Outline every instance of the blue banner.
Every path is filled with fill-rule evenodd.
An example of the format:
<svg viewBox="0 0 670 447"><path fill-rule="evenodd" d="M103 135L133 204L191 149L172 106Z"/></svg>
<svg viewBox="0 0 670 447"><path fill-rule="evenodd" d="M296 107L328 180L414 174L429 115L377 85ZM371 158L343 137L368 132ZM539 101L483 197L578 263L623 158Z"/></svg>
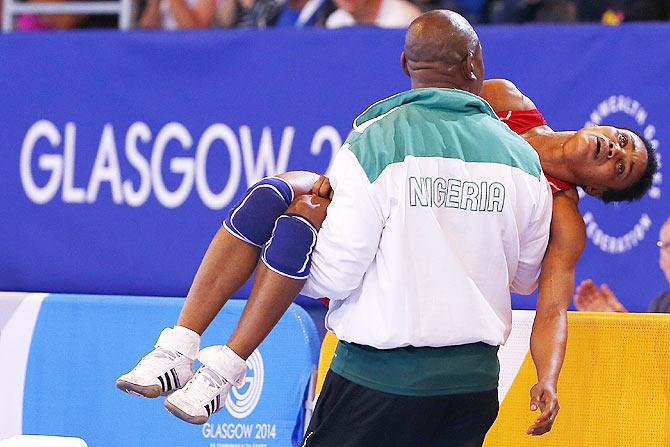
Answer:
<svg viewBox="0 0 670 447"><path fill-rule="evenodd" d="M190 425L169 414L163 407L163 399L143 399L123 393L114 387L116 378L129 370L150 351L162 329L176 319L183 300L158 298L50 295L43 301L35 326L26 369L23 408L23 433L81 437L91 446L106 447L145 445L219 447L282 447L299 445L302 439L306 393L319 351L319 339L311 319L300 306L292 305L270 335L249 358L247 375L244 386L231 391L223 409L202 426ZM225 343L241 314L244 302L235 299L226 305L203 337L201 347Z"/></svg>
<svg viewBox="0 0 670 447"><path fill-rule="evenodd" d="M346 137L354 117L373 102L410 87L399 63L404 33L398 30L358 29L337 30L302 30L176 32L95 32L16 34L0 36L0 86L4 94L0 106L0 139L3 157L0 172L3 209L0 223L0 289L147 295L185 295L204 251L232 202L250 185L268 174L299 169L326 172L335 151ZM509 78L535 102L555 130L577 129L590 123L626 125L644 134L654 143L662 159L669 136L666 86L670 70L670 54L661 42L670 41L670 24L611 26L600 25L479 27L488 78ZM580 205L586 221L589 240L576 276L608 283L631 310L643 310L649 301L668 286L657 266L658 251L655 244L661 223L670 213L662 168L649 195L637 205L605 205L586 197ZM533 298L517 300L516 307L533 307ZM246 296L250 288L244 287L238 296Z"/></svg>

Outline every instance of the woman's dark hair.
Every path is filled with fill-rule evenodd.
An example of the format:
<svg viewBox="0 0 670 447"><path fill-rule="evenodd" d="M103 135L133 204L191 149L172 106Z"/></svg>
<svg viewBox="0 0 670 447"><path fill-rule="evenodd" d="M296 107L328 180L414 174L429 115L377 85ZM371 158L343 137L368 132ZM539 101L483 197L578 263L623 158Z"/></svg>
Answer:
<svg viewBox="0 0 670 447"><path fill-rule="evenodd" d="M652 185L654 175L658 169L658 165L655 154L655 151L650 142L639 133L631 129L623 127L616 128L629 131L638 136L644 144L647 152L647 165L643 174L639 180L627 188L620 190L613 190L607 191L602 194L601 198L605 203L625 201L633 201L641 199L648 191Z"/></svg>

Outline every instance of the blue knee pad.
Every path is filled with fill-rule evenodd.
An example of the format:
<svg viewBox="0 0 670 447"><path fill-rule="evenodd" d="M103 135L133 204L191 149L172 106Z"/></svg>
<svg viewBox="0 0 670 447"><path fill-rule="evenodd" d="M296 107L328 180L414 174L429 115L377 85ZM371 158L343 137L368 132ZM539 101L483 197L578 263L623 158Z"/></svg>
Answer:
<svg viewBox="0 0 670 447"><path fill-rule="evenodd" d="M286 210L293 199L293 191L287 182L277 177L269 177L263 179L249 188L243 198L231 210L228 217L223 222L224 227L231 233L244 241L261 248L270 238L275 222Z"/></svg>
<svg viewBox="0 0 670 447"><path fill-rule="evenodd" d="M266 266L280 275L295 279L305 279L309 276L312 254L317 238L317 230L308 220L301 216L292 214L280 216L277 220L271 238L265 246L261 257Z"/></svg>

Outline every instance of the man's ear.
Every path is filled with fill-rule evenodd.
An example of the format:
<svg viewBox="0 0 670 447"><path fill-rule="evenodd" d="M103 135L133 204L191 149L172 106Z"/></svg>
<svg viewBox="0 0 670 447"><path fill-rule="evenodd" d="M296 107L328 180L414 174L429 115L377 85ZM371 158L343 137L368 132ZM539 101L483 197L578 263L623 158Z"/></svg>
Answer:
<svg viewBox="0 0 670 447"><path fill-rule="evenodd" d="M602 197L603 193L607 190L605 188L597 186L586 186L584 189L587 194L598 198Z"/></svg>
<svg viewBox="0 0 670 447"><path fill-rule="evenodd" d="M407 74L405 75L410 76L407 59L405 54L404 49L401 54L401 64L403 71Z"/></svg>
<svg viewBox="0 0 670 447"><path fill-rule="evenodd" d="M463 75L465 79L471 82L477 80L477 75L475 69L475 59L474 55L470 52L461 64L461 70Z"/></svg>

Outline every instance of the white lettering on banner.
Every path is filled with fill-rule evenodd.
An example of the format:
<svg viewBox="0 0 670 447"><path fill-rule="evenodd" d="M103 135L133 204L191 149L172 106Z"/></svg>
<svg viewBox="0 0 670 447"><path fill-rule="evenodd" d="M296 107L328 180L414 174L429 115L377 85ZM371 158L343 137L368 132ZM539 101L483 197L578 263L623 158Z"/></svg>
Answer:
<svg viewBox="0 0 670 447"><path fill-rule="evenodd" d="M662 159L658 149L661 145L656 137L656 127L652 124L647 122L648 114L640 102L630 97L622 95L613 95L598 104L591 113L584 127L606 125L605 120L611 115L617 113L624 113L633 119L638 127L638 132L644 136L656 151L656 158L659 170L652 179L652 186L646 195L651 199L661 199L661 191L662 175L660 171L662 167ZM645 237L652 225L652 220L646 213L642 213L631 229L621 236L614 236L607 233L598 223L592 212L586 212L584 216L587 232L587 236L592 243L604 252L611 254L618 254L627 252L637 246ZM580 190L580 196L584 196L584 192Z"/></svg>
<svg viewBox="0 0 670 447"><path fill-rule="evenodd" d="M32 155L35 145L39 139L46 138L49 142L51 146L56 147L61 143L61 137L60 133L54 124L46 120L42 120L35 123L28 131L24 139L21 150L20 159L20 174L22 185L29 199L38 204L43 204L52 200L57 191L62 179L63 169L62 156L55 154L44 154L39 157L38 161L38 165L41 170L47 171L51 171L49 179L44 187L39 187L34 181L31 170L32 164Z"/></svg>
<svg viewBox="0 0 670 447"><path fill-rule="evenodd" d="M264 172L285 172L288 161L295 132L294 127L289 127L285 128L282 136L277 164L275 166L273 145L271 131L268 127L263 128L259 146L258 155L255 166L253 166L253 149L252 144L251 131L248 126L241 126L240 131L240 137L241 145L244 157L244 161L247 184L252 185L256 183L264 177Z"/></svg>
<svg viewBox="0 0 670 447"><path fill-rule="evenodd" d="M638 245L642 241L652 225L652 219L644 212L638 221L631 230L622 236L616 237L606 234L598 225L592 213L588 212L584 214L584 219L586 226L586 233L590 240L599 248L603 251L610 254L617 254L626 252Z"/></svg>
<svg viewBox="0 0 670 447"><path fill-rule="evenodd" d="M120 168L114 136L113 127L108 124L104 128L93 169L87 190L87 195L86 199L88 203L94 203L97 199L98 190L102 182L109 182L112 192L112 196L114 203L118 204L122 203Z"/></svg>
<svg viewBox="0 0 670 447"><path fill-rule="evenodd" d="M151 142L154 134L147 124L140 121L132 123L127 130L122 153L130 166L138 174L139 182L130 179L122 172L113 124L108 123L103 126L94 163L86 187L75 185L77 126L72 122L66 123L62 133L55 124L47 120L39 120L29 128L22 143L20 158L20 178L26 196L35 204L45 204L54 199L60 188L63 203L92 204L98 202L101 185L107 183L111 191L111 199L116 204L126 204L132 207L140 207L150 198L152 190L159 204L167 208L180 207L193 192L194 186L201 201L210 209L219 210L229 205L241 186L245 189L264 177L286 171L295 135L295 127L289 126L283 129L276 158L272 133L269 127L263 127L255 152L250 126L240 126L239 136L229 127L221 123L215 123L208 127L196 143L188 129L181 123L171 122L162 127ZM207 163L213 143L222 142L230 161L229 171L222 190L213 191L207 175ZM310 155L319 156L325 144L331 145L331 162L343 142L335 127L325 125L317 130L311 141ZM165 159L167 146L179 145L187 155ZM35 154L35 148L44 138L51 147L62 152ZM165 174L176 174L179 181L177 188L171 191L165 183ZM40 187L33 176L36 168L49 174L48 180ZM138 143L151 146L151 152L148 158L139 151ZM244 168L246 187L240 184ZM163 166L164 160L168 166L167 173Z"/></svg>
<svg viewBox="0 0 670 447"><path fill-rule="evenodd" d="M149 196L151 191L151 182L150 178L151 174L149 162L141 155L137 146L137 139L141 140L145 144L150 142L152 137L151 131L145 123L141 122L136 122L131 125L126 135L125 149L128 162L138 171L140 178L139 186L137 190L133 189L133 184L131 180L125 180L123 184L123 188L125 199L127 204L133 207L138 207L145 203Z"/></svg>
<svg viewBox="0 0 670 447"><path fill-rule="evenodd" d="M196 152L196 187L204 203L211 209L218 209L222 208L231 201L234 196L238 186L241 174L240 151L234 132L229 127L222 124L214 124L206 130L201 139ZM230 156L230 174L226 185L219 195L212 192L207 181L206 174L206 166L207 158L212 143L217 140L220 140L224 142Z"/></svg>
<svg viewBox="0 0 670 447"><path fill-rule="evenodd" d="M62 197L63 201L67 203L84 203L86 195L84 188L76 188L74 185L74 173L76 126L72 123L67 123L65 127L64 158Z"/></svg>
<svg viewBox="0 0 670 447"><path fill-rule="evenodd" d="M202 437L209 439L276 439L276 424L264 423L247 424L237 423L224 423L220 424L206 423L202 427Z"/></svg>
<svg viewBox="0 0 670 447"><path fill-rule="evenodd" d="M187 129L180 123L172 122L163 127L157 136L154 145L151 158L151 167L152 177L155 193L160 203L169 208L175 208L182 204L188 196L192 187L194 175L194 168L192 159L184 157L175 157L170 162L170 171L177 174L183 174L182 182L174 192L169 191L165 185L162 175L161 168L164 153L167 145L170 140L177 140L185 150L191 149L193 141L191 136Z"/></svg>

